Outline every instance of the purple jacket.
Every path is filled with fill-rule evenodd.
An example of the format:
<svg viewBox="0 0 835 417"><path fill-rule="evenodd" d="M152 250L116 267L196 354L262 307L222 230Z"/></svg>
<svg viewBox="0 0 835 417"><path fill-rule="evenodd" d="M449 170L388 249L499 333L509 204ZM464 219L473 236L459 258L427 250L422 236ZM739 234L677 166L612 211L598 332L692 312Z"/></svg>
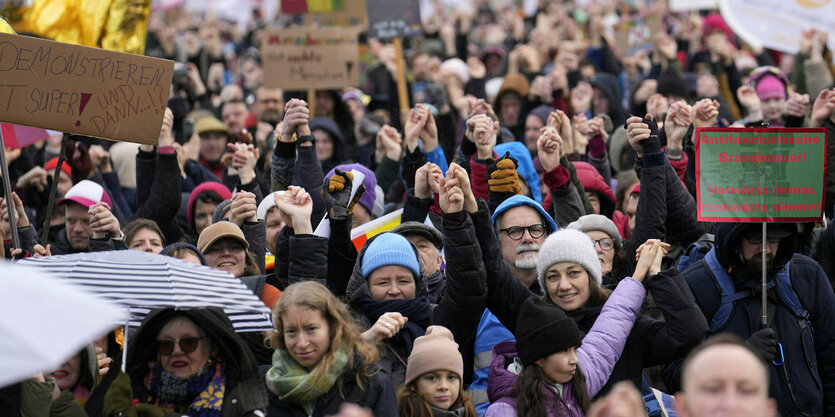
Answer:
<svg viewBox="0 0 835 417"><path fill-rule="evenodd" d="M591 329L586 335L577 351L579 366L585 376L589 396L593 397L607 382L611 373L622 352L635 320L639 314L646 292L642 284L629 277L620 282L605 304L598 318ZM493 359L488 376L488 396L492 403L485 413L485 417L516 417L515 407L516 401L511 395L517 375L507 369L517 356L514 342L502 342L493 347ZM568 417L582 417L583 415L571 391L570 384L564 384L561 402ZM552 400L556 395L552 388L545 388L546 393ZM557 410L553 410L549 415L558 416Z"/></svg>

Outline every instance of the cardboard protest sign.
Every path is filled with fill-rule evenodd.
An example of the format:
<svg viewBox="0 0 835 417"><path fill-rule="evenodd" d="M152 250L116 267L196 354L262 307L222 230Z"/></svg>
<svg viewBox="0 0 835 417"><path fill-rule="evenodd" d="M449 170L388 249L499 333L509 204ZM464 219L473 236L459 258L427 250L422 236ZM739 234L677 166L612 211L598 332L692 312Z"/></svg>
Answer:
<svg viewBox="0 0 835 417"><path fill-rule="evenodd" d="M367 25L366 0L344 0L345 7L341 10L336 10L324 12L309 12L304 15L304 26L309 26L313 25L318 27L329 26L357 26L363 31Z"/></svg>
<svg viewBox="0 0 835 417"><path fill-rule="evenodd" d="M760 47L769 48L796 55L799 49L802 31L811 28L821 29L830 33L835 33L835 1L825 0L797 0L793 1L777 0L719 0L719 6L722 16L734 32L753 47ZM829 36L829 49L835 49L835 36Z"/></svg>
<svg viewBox="0 0 835 417"><path fill-rule="evenodd" d="M358 63L359 57L357 36L358 28L340 28L332 27L315 29L311 28L298 28L266 31L263 35L261 54L264 72L264 82L267 86L294 90L309 89L329 89L357 85L359 74Z"/></svg>
<svg viewBox="0 0 835 417"><path fill-rule="evenodd" d="M632 16L624 19L614 26L614 32L615 40L620 51L625 56L633 55L636 51L652 48L652 36L656 33L663 31L663 27L660 15L654 12Z"/></svg>
<svg viewBox="0 0 835 417"><path fill-rule="evenodd" d="M114 140L153 144L158 140L173 74L173 61L159 59L9 34L0 34L0 121L38 127Z"/></svg>
<svg viewBox="0 0 835 417"><path fill-rule="evenodd" d="M718 0L669 0L669 6L670 10L677 11L700 10L705 10L714 9L718 7Z"/></svg>
<svg viewBox="0 0 835 417"><path fill-rule="evenodd" d="M826 147L827 129L773 129L697 128L695 136L696 148L697 208L699 221L780 222L816 221L821 219L825 192Z"/></svg>
<svg viewBox="0 0 835 417"><path fill-rule="evenodd" d="M368 25L369 37L373 38L384 39L415 36L422 34L420 15L420 9L419 0L400 0L396 1L386 0L367 0Z"/></svg>
<svg viewBox="0 0 835 417"><path fill-rule="evenodd" d="M315 13L330 12L344 9L346 5L344 0L281 0L281 13L286 14L298 14Z"/></svg>

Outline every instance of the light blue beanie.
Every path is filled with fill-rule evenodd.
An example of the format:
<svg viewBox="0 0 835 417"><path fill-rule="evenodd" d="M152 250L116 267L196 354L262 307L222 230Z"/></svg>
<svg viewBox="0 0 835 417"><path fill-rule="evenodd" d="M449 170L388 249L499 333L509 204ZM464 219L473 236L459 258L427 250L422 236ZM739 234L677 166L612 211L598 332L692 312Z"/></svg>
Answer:
<svg viewBox="0 0 835 417"><path fill-rule="evenodd" d="M420 274L420 265L416 254L410 242L404 237L398 234L388 232L380 235L371 241L362 258L361 273L363 277L367 279L372 272L381 267L392 265L398 265L410 270L417 279Z"/></svg>

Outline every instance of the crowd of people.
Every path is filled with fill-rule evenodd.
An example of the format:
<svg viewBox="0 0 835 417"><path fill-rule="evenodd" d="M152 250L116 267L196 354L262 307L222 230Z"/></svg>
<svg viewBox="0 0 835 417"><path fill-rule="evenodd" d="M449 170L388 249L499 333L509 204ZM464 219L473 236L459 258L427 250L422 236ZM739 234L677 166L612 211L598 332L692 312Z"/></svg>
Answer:
<svg viewBox="0 0 835 417"><path fill-rule="evenodd" d="M23 149L5 149L13 193L0 199L2 254L13 259L116 250L140 250L226 271L249 287L272 312L273 332L237 332L222 309L153 310L132 334L125 352L120 328L94 341L60 367L0 390L0 414L12 416L399 416L407 417L546 416L647 417L652 389L676 395L672 411L682 416L835 416L835 222L835 163L826 162L825 216L819 222L771 224L764 241L760 224L696 221L695 127L822 127L835 136L835 67L826 32L805 31L797 55L752 47L735 34L717 11L672 12L661 2L646 6L621 1L546 2L527 15L515 2L472 1L472 7L446 10L443 2L434 0L421 36L406 40L407 110L399 109L397 57L393 45L361 36L368 60L358 86L337 90L287 91L265 86L258 43L265 27L298 23L286 16L266 23L256 11L244 33L231 23L175 8L151 13L146 54L179 62L157 144L143 145L70 135L59 171L62 133ZM653 34L649 49L619 51L611 25L628 14L652 11L660 16L665 30ZM355 247L351 230L402 208L400 225ZM13 209L20 245L12 244L9 211ZM762 258L769 282L763 311ZM329 223L328 233L313 233L324 219ZM55 184L55 208L46 208Z"/></svg>

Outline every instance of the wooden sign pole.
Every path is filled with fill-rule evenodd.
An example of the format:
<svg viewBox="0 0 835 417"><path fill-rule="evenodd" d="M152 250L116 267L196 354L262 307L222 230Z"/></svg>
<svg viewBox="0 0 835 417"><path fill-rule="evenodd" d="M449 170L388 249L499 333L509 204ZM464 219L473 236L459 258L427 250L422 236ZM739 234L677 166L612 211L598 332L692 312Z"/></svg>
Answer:
<svg viewBox="0 0 835 417"><path fill-rule="evenodd" d="M397 72L398 74L396 82L399 101L399 106L401 113L408 112L410 107L407 89L406 77L403 52L402 39L398 37L392 39L392 42L395 48L395 58L397 66Z"/></svg>
<svg viewBox="0 0 835 417"><path fill-rule="evenodd" d="M64 133L62 139L60 152L58 158L57 164L54 170L53 179L49 193L49 197L46 212L46 216L41 235L41 241L44 247L47 247L49 232L50 234L51 223L57 190L58 179L61 172L62 166L65 162L65 158L66 150L69 138L69 133Z"/></svg>
<svg viewBox="0 0 835 417"><path fill-rule="evenodd" d="M16 249L21 248L20 244L20 240L17 227L15 206L14 199L12 195L11 180L9 174L8 166L5 153L5 146L3 140L2 131L0 131L0 174L2 177L2 182L7 210L8 211L9 223L12 241L12 249Z"/></svg>
<svg viewBox="0 0 835 417"><path fill-rule="evenodd" d="M315 110L316 112L316 106L315 108L316 100L316 89L308 89L307 91L307 95L308 99L307 102L309 110L310 118L311 119L315 117L316 117Z"/></svg>

